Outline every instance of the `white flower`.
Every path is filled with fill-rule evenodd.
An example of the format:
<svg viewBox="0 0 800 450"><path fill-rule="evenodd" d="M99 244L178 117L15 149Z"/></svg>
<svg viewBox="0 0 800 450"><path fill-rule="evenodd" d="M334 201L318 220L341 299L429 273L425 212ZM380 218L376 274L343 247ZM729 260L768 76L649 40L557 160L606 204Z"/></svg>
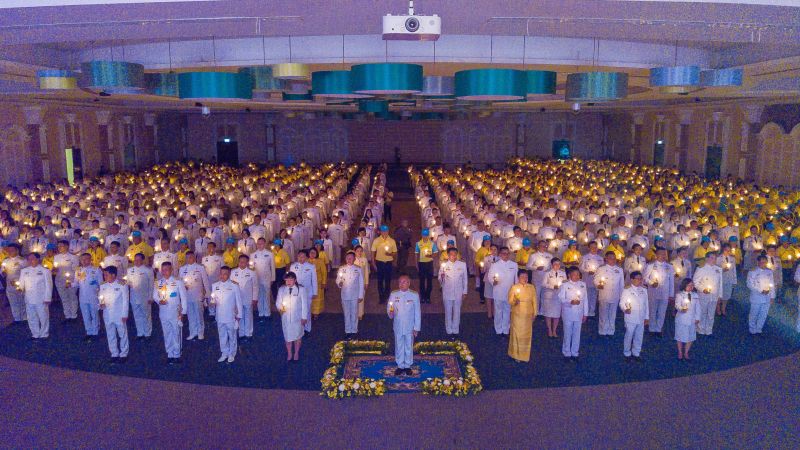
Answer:
<svg viewBox="0 0 800 450"><path fill-rule="evenodd" d="M444 385L449 386L451 384L449 379L445 379L443 383Z"/></svg>
<svg viewBox="0 0 800 450"><path fill-rule="evenodd" d="M460 378L457 382L458 385L462 385L463 383L463 382Z"/></svg>
<svg viewBox="0 0 800 450"><path fill-rule="evenodd" d="M374 382L370 382L369 385L370 388L372 389L376 388L376 383Z"/></svg>
<svg viewBox="0 0 800 450"><path fill-rule="evenodd" d="M360 384L358 383L354 383L353 386L352 386L354 390L358 390L360 388Z"/></svg>
<svg viewBox="0 0 800 450"><path fill-rule="evenodd" d="M346 389L346 387L344 383L343 383L339 385L338 390L342 392Z"/></svg>
<svg viewBox="0 0 800 450"><path fill-rule="evenodd" d="M466 356L465 359L466 361L471 362L473 360L472 356Z"/></svg>

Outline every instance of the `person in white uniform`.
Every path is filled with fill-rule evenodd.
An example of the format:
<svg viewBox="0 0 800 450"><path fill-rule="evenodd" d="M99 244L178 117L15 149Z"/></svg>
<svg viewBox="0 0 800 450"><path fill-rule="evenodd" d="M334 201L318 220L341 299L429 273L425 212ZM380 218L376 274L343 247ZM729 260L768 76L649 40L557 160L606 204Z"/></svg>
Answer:
<svg viewBox="0 0 800 450"><path fill-rule="evenodd" d="M635 271L630 274L631 285L623 290L620 300L620 307L624 315L625 326L626 330L624 338L624 343L623 352L627 362L632 358L638 362L642 362L640 354L642 347L644 328L648 324L650 317L648 295L648 291L643 285L643 277L642 272Z"/></svg>
<svg viewBox="0 0 800 450"><path fill-rule="evenodd" d="M773 271L767 267L767 257L763 255L757 257L757 268L750 271L747 276L747 286L750 291L750 310L748 320L749 333L755 336L761 334L768 315L769 309L776 296L776 291L773 276Z"/></svg>
<svg viewBox="0 0 800 450"><path fill-rule="evenodd" d="M13 243L6 246L7 258L2 261L0 267L5 278L7 288L5 292L9 302L14 322L20 323L26 320L27 315L25 304L24 295L19 288L19 278L22 270L26 264L25 260L20 256L21 248L19 244Z"/></svg>
<svg viewBox="0 0 800 450"><path fill-rule="evenodd" d="M61 240L58 244L58 254L54 256L53 262L55 275L54 283L63 307L63 312L66 320L70 321L77 320L79 306L77 294L77 286L75 282L75 274L76 270L79 265L79 257L69 253L69 241Z"/></svg>
<svg viewBox="0 0 800 450"><path fill-rule="evenodd" d="M258 317L262 318L271 316L271 286L276 277L274 254L267 248L266 239L262 237L258 239L256 246L256 250L251 256L251 268L256 272L258 283Z"/></svg>
<svg viewBox="0 0 800 450"><path fill-rule="evenodd" d="M615 252L609 251L605 253L605 260L606 264L598 268L594 278L594 284L598 290L598 301L599 305L598 316L598 325L599 335L604 336L613 336L615 332L615 325L617 310L622 291L624 288L624 277L623 270L617 264Z"/></svg>
<svg viewBox="0 0 800 450"><path fill-rule="evenodd" d="M309 308L310 303L306 299L306 290L301 288L297 284L297 276L291 271L284 276L284 285L278 289L276 297L276 308L281 315L282 329L286 346L287 354L287 361L295 361L299 360L299 353L304 333L304 326L310 313Z"/></svg>
<svg viewBox="0 0 800 450"><path fill-rule="evenodd" d="M557 329L562 310L562 304L557 295L560 289L561 285L567 281L567 274L562 268L562 261L557 258L553 258L550 263L551 270L546 271L542 286L541 295L541 300L542 314L545 318L548 337L557 338Z"/></svg>
<svg viewBox="0 0 800 450"><path fill-rule="evenodd" d="M317 279L316 266L308 261L308 250L302 250L297 253L297 261L291 264L289 270L295 274L299 287L305 290L305 298L308 303L307 310L310 311L313 299L316 298L318 290ZM304 328L306 332L311 332L311 317L309 316L304 324Z"/></svg>
<svg viewBox="0 0 800 450"><path fill-rule="evenodd" d="M186 313L187 309L188 294L183 283L180 279L173 277L173 265L168 261L161 264L161 277L155 284L152 296L159 306L159 316L162 328L167 356L169 365L180 363L180 359L182 347L182 337L183 317Z"/></svg>
<svg viewBox="0 0 800 450"><path fill-rule="evenodd" d="M516 283L518 267L515 261L510 260L510 250L506 247L502 247L499 251L500 259L491 265L488 275L492 285L492 294L494 301L494 326L496 334L508 336L510 329L510 304L508 300L508 293L512 286Z"/></svg>
<svg viewBox="0 0 800 450"><path fill-rule="evenodd" d="M258 291L259 287L256 274L254 271L249 268L249 257L246 255L240 255L238 261L238 267L231 271L230 279L239 286L243 310L241 314L240 326L238 332L239 337L243 340L248 340L252 338L254 329L253 323L254 315L253 309L257 305L258 299Z"/></svg>
<svg viewBox="0 0 800 450"><path fill-rule="evenodd" d="M421 330L421 311L419 294L410 289L410 277L404 273L398 279L399 289L391 292L387 305L387 314L393 321L393 329L395 337L395 358L397 366L394 375L412 374L414 340Z"/></svg>
<svg viewBox="0 0 800 450"><path fill-rule="evenodd" d="M117 281L117 274L118 270L116 266L107 266L103 271L106 282L99 287L99 307L103 312L103 316L109 349L111 354L112 363L117 361L124 362L128 355L129 345L127 322L129 311L129 301L128 288Z"/></svg>
<svg viewBox="0 0 800 450"><path fill-rule="evenodd" d="M588 245L589 252L581 257L580 262L578 267L581 271L583 280L587 286L588 300L588 316L593 318L596 314L598 301L598 290L594 283L594 277L597 270L604 263L603 258L599 253L597 241L591 240Z"/></svg>
<svg viewBox="0 0 800 450"><path fill-rule="evenodd" d="M50 270L40 265L41 259L39 254L34 252L27 256L28 267L21 270L19 280L19 288L24 295L28 325L34 339L44 339L49 337L49 306L52 299L53 287L52 274Z"/></svg>
<svg viewBox="0 0 800 450"><path fill-rule="evenodd" d="M133 266L128 268L124 281L127 285L129 289L129 298L136 328L136 340L148 338L152 335L152 291L154 284L154 274L152 269L145 265L146 257L143 253L137 253L134 257Z"/></svg>
<svg viewBox="0 0 800 450"><path fill-rule="evenodd" d="M78 296L80 309L86 334L86 341L91 341L97 337L99 330L98 318L99 300L99 288L103 281L103 276L100 269L92 265L92 256L88 253L83 253L80 257L80 265L76 270L76 283L78 290ZM152 290L152 284L147 288Z"/></svg>
<svg viewBox="0 0 800 450"><path fill-rule="evenodd" d="M668 306L674 299L675 280L674 282L675 273L673 267L668 261L667 249L660 248L656 250L656 260L646 266L643 275L644 284L647 286L647 291L649 316L648 331L661 336Z"/></svg>
<svg viewBox="0 0 800 450"><path fill-rule="evenodd" d="M718 258L718 264L722 270L722 274L723 288L720 300L717 305L717 315L722 316L727 316L727 304L730 300L732 296L734 286L738 284L738 279L736 263L736 259L732 252L732 244L726 243L721 246L721 254Z"/></svg>
<svg viewBox="0 0 800 450"><path fill-rule="evenodd" d="M202 258L201 263L205 269L208 276L209 281L212 285L219 280L221 267L224 265L224 258L216 252L217 244L213 242L209 242L207 245L207 250L206 255ZM215 314L215 308L213 305L209 305L209 315L213 317Z"/></svg>
<svg viewBox="0 0 800 450"><path fill-rule="evenodd" d="M447 249L447 255L448 259L440 265L439 272L439 280L442 290L442 294L445 312L445 327L447 335L455 335L459 334L460 317L462 303L468 291L468 276L466 264L465 262L458 260L458 250L452 247Z"/></svg>
<svg viewBox="0 0 800 450"><path fill-rule="evenodd" d="M365 294L364 277L361 268L354 264L356 254L351 251L345 255L345 264L337 270L336 283L341 291L341 299L344 317L345 335L357 334L358 330L358 305L364 301Z"/></svg>
<svg viewBox="0 0 800 450"><path fill-rule="evenodd" d="M562 349L563 356L573 361L577 360L579 355L580 339L582 324L587 320L588 308L587 296L588 297L585 283L580 280L580 270L576 267L570 267L567 272L568 281L561 285L558 292L557 297L561 302L562 306L561 318L562 316L564 335Z"/></svg>
<svg viewBox="0 0 800 450"><path fill-rule="evenodd" d="M203 266L197 263L196 254L192 251L186 252L186 264L179 269L179 277L184 283L189 298L187 303L188 335L186 340L192 340L196 338L203 341L205 328L204 323L204 304L210 296L211 286L209 282L207 274Z"/></svg>
<svg viewBox="0 0 800 450"><path fill-rule="evenodd" d="M690 360L689 351L693 343L696 339L696 329L700 322L700 314L698 306L698 298L694 288L694 284L691 278L684 278L680 283L678 292L675 299L675 306L676 310L675 321L675 338L677 346L679 360Z"/></svg>
<svg viewBox="0 0 800 450"><path fill-rule="evenodd" d="M715 252L708 252L705 256L705 263L702 267L698 267L694 274L693 279L694 284L698 291L698 306L700 317L700 322L697 332L703 335L711 335L712 333L718 303L723 293L723 277L722 268L716 265L716 261L717 257Z"/></svg>
<svg viewBox="0 0 800 450"><path fill-rule="evenodd" d="M217 362L234 362L238 347L237 338L237 331L243 310L243 306L240 288L230 279L231 269L224 265L220 270L220 280L211 286L210 304L214 305L217 312L215 317L218 331L221 355Z"/></svg>

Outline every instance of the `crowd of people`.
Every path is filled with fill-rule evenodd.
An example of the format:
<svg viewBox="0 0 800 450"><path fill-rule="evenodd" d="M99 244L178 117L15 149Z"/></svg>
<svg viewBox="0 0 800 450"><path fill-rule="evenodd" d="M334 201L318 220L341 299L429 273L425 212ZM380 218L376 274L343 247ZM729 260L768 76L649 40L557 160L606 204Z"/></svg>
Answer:
<svg viewBox="0 0 800 450"><path fill-rule="evenodd" d="M563 334L562 354L573 361L578 357L582 324L596 316L599 336L614 336L617 312L624 314L625 332L623 354L629 360L641 360L644 331L661 338L669 311L674 318L678 358L686 361L697 334L712 335L715 320L724 320L735 285L743 283L749 291L748 333L760 336L773 301L795 302L794 286L800 279L798 239L800 235L795 214L800 193L728 179L709 180L668 169L605 161L510 160L505 170L423 169L409 168L422 218L422 237L416 247L422 301L430 298L432 280L440 278L448 332L457 333L461 304L469 289L463 271L474 277L476 288L498 335L509 336L509 355L517 361L529 361L534 318L544 316L548 338L557 338L559 323ZM461 260L465 267L453 268L448 262Z"/></svg>

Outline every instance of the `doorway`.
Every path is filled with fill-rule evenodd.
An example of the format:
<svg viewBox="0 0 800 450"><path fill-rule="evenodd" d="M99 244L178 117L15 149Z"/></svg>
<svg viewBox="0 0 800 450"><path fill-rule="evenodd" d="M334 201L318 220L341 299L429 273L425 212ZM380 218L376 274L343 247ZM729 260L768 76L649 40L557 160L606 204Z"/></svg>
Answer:
<svg viewBox="0 0 800 450"><path fill-rule="evenodd" d="M237 167L239 166L238 143L229 138L224 138L217 142L217 162L221 164Z"/></svg>
<svg viewBox="0 0 800 450"><path fill-rule="evenodd" d="M714 145L707 147L705 171L705 177L711 179L719 179L721 175L722 150L721 146Z"/></svg>
<svg viewBox="0 0 800 450"><path fill-rule="evenodd" d="M653 165L656 166L663 167L665 160L665 144L663 140L657 140L654 145L653 158Z"/></svg>
<svg viewBox="0 0 800 450"><path fill-rule="evenodd" d="M67 148L65 151L65 161L67 180L70 185L72 185L77 181L83 180L82 153L80 148Z"/></svg>

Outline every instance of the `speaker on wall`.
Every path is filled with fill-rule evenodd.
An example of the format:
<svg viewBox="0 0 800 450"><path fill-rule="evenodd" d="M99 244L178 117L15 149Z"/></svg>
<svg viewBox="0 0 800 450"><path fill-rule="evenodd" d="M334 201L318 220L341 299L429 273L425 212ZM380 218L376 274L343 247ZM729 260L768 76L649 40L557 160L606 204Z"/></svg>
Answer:
<svg viewBox="0 0 800 450"><path fill-rule="evenodd" d="M552 146L552 157L555 159L559 159L563 160L571 158L571 144L569 140L554 140Z"/></svg>

